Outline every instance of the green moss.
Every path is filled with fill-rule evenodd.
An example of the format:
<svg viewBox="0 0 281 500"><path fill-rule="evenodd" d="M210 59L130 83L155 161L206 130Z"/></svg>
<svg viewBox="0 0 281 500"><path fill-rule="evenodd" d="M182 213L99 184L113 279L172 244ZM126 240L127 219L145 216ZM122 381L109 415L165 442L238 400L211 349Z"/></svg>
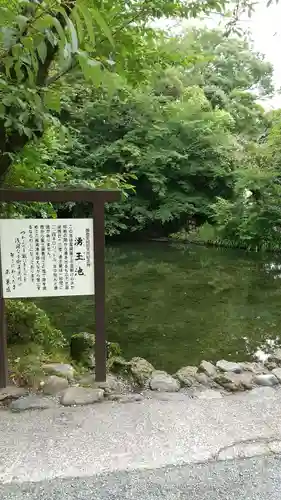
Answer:
<svg viewBox="0 0 281 500"><path fill-rule="evenodd" d="M94 354L95 336L87 332L80 332L80 333L72 335L70 342L70 348L71 358L83 366L90 368L94 366Z"/></svg>

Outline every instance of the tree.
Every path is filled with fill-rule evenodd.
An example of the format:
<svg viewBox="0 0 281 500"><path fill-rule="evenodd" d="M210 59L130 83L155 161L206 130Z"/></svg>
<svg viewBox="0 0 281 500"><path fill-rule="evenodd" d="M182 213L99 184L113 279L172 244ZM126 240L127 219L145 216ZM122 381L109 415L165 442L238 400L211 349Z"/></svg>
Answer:
<svg viewBox="0 0 281 500"><path fill-rule="evenodd" d="M236 131L243 135L244 139L257 139L269 124L263 109L258 101L271 96L274 92L273 77L273 66L265 60L264 56L256 52L248 38L233 35L225 36L224 32L217 30L194 29L187 32L183 37L171 39L167 43L167 50L175 51L186 54L194 54L194 63L182 68L184 79L184 85L198 85L203 89L206 96L214 109L218 108L227 110L234 118Z"/></svg>
<svg viewBox="0 0 281 500"><path fill-rule="evenodd" d="M104 89L87 89L79 84L73 84L63 104L63 118L76 129L73 146L66 157L66 162L70 169L78 168L80 178L92 180L102 175L134 175L131 179L135 189L121 204L109 207L107 228L110 235L126 231L135 232L146 231L167 234L180 228L191 218L199 222L212 221L212 205L217 197L233 199L236 179L235 174L238 167L245 168L262 162L261 148L257 141L269 126L270 120L262 108L256 101L257 95L268 95L272 90L272 67L258 54L252 52L248 43L243 39L229 36L227 40L216 30L194 30L183 38L157 41L165 47L157 52L162 56L155 68L146 71L146 78L138 86L124 82L111 98Z"/></svg>
<svg viewBox="0 0 281 500"><path fill-rule="evenodd" d="M64 159L70 169L77 168L82 179L98 179L100 175L129 175L135 190L121 203L109 208L107 223L108 232L114 234L126 231L135 232L146 231L166 234L170 231L176 229L192 217L205 220L209 215L209 206L218 194L228 196L231 192L232 172L237 162L238 145L230 130L233 124L230 114L222 110L213 110L201 89L196 86L184 88L174 69L165 71L162 82L160 77L155 88L152 84L135 89L128 85L123 87L109 102L108 95L102 92L93 91L85 104L71 110L74 116L67 116L77 130L74 137L74 143Z"/></svg>
<svg viewBox="0 0 281 500"><path fill-rule="evenodd" d="M185 17L213 9L221 9L226 4L224 0L205 0L199 3L195 1L188 2L160 0L148 1L119 0L112 5L112 1L74 0L1 0L0 5L0 94L1 98L0 115L0 181L3 182L15 155L31 140L42 135L47 123L55 123L57 119L53 114L59 107L60 88L59 83L61 76L78 67L85 77L96 85L104 84L112 85L112 79L107 77L114 74L116 78L121 65L128 71L135 71L137 56L142 51L141 63L145 57L144 44L150 33L148 24L152 18L167 16ZM135 61L132 66L129 61Z"/></svg>

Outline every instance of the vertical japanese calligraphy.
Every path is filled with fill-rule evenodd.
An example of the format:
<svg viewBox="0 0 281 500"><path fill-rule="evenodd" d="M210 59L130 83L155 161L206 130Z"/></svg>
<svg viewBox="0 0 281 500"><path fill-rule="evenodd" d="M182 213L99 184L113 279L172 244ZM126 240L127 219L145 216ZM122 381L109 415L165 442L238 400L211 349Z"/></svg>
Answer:
<svg viewBox="0 0 281 500"><path fill-rule="evenodd" d="M93 219L57 219L51 220L47 219L33 220L22 219L18 220L0 220L1 253L3 277L4 298L13 298L74 295L94 295L94 263L93 240Z"/></svg>

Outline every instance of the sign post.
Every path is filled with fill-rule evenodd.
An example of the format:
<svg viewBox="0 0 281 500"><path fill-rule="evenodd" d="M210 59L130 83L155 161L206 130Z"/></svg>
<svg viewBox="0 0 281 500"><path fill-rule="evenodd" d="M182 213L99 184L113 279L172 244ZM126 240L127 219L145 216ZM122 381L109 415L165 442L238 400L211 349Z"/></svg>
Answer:
<svg viewBox="0 0 281 500"><path fill-rule="evenodd" d="M0 189L0 202L91 202L93 209L93 219L4 219L0 220L0 388L6 387L8 380L6 323L5 318L5 298L19 298L61 296L95 295L95 361L95 373L97 381L106 381L106 347L105 314L104 213L104 203L120 200L120 192L111 190L58 190L54 191L40 190L8 190Z"/></svg>

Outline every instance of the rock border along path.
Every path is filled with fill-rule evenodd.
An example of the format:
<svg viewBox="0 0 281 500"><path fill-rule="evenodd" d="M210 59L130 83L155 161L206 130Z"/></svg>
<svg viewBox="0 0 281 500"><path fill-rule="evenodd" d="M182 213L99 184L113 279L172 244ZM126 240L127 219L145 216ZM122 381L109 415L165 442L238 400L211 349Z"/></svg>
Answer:
<svg viewBox="0 0 281 500"><path fill-rule="evenodd" d="M260 387L268 388L277 388L281 382L281 349L277 349L268 358L266 363L250 362L237 363L232 361L220 360L215 365L208 361L203 360L198 367L194 366L185 366L181 368L173 375L156 369L146 359L135 357L130 362L119 357L114 360L115 366L124 376L109 373L105 383L96 383L92 372L77 379L74 368L70 364L51 363L43 366L47 375L42 384L42 391L36 394L30 394L25 389L13 387L0 391L0 406L9 406L12 411L20 411L49 408L59 405L68 406L85 405L92 404L106 400L125 402L139 401L143 399L143 391L146 398L153 398L162 399L159 395L154 396L155 393L180 394L182 396L165 396L166 401L172 397L176 400L181 399L183 394L188 397L202 399L218 399L228 395L229 393L255 390Z"/></svg>
<svg viewBox="0 0 281 500"><path fill-rule="evenodd" d="M39 409L53 408L59 405L66 406L87 405L101 402L105 400L118 401L122 403L142 400L144 397L171 400L181 400L183 396L200 399L220 399L232 393L255 391L260 387L267 389L280 387L281 379L281 350L277 349L268 358L266 363L254 362L243 362L239 363L220 359L215 365L208 361L203 360L198 367L194 366L186 366L181 368L173 375L156 369L146 359L135 357L129 362L119 357L113 360L122 376L109 373L105 383L96 383L93 374L89 373L79 378L75 377L75 370L71 365L54 363L44 365L47 376L42 382L42 390L35 394L30 394L26 389L13 387L0 391L0 406L8 407L15 412ZM168 395L159 397L159 393Z"/></svg>

